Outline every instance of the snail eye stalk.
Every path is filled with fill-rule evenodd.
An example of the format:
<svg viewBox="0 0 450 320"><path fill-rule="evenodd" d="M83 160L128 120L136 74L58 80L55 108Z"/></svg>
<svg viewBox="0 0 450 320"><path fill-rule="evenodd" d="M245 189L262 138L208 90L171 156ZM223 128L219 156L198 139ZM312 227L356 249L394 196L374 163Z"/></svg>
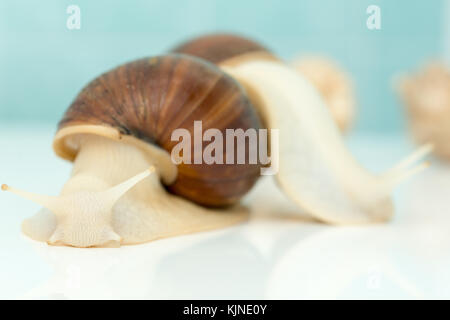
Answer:
<svg viewBox="0 0 450 320"><path fill-rule="evenodd" d="M82 211L84 209L89 208L93 208L99 211L105 212L109 211L120 198L131 188L154 172L155 172L155 168L153 166L148 169L134 176L123 182L104 191L96 192L80 192L67 195L53 196L42 195L25 191L3 184L1 188L4 191L8 191L17 195L25 199L29 200L38 204L49 210L58 216L64 216L68 212L76 210ZM96 214L94 211L92 214Z"/></svg>

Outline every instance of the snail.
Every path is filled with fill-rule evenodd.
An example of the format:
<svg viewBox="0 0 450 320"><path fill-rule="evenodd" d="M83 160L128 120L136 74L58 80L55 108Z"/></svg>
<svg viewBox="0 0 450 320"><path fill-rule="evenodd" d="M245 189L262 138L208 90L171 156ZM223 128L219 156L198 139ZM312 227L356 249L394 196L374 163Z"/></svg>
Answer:
<svg viewBox="0 0 450 320"><path fill-rule="evenodd" d="M249 212L238 202L254 185L261 173L262 163L231 164L177 163L172 156L177 142L172 139L176 130L195 131L195 122L202 120L203 127L223 131L234 128L242 130L268 128L279 131L279 141L270 145L277 180L283 191L306 212L325 222L339 224L373 223L387 220L394 213L390 193L396 184L424 168L426 163L408 170L409 165L429 152L430 147L425 145L387 173L380 176L370 174L359 165L346 148L337 128L321 98L312 85L262 46L245 38L227 35L214 35L195 39L178 47L166 55L134 61L118 67L96 78L81 91L69 107L59 124L53 143L54 152L62 158L73 162L73 169L59 196L44 196L2 185L3 190L10 191L41 205L45 208L22 223L22 231L31 238L51 244L79 247L99 247L141 243L161 238L228 226L246 219ZM204 149L191 148L194 156Z"/></svg>
<svg viewBox="0 0 450 320"><path fill-rule="evenodd" d="M324 100L339 128L341 132L347 132L353 123L355 111L355 95L352 81L349 75L332 59L318 56L304 56L296 59L292 61L292 66L314 85Z"/></svg>
<svg viewBox="0 0 450 320"><path fill-rule="evenodd" d="M223 209L213 207L233 206L253 185L259 176L259 164L173 164L170 152L176 143L170 137L175 128L182 128L192 132L194 120L202 120L204 129L213 128L221 130L228 128L261 128L260 120L240 85L213 64L196 58L178 54L169 55L139 60L118 67L102 75L91 82L82 90L68 109L60 122L53 144L54 151L60 157L74 162L72 174L57 197L32 194L3 184L2 189L10 191L42 205L45 209L22 224L22 231L33 239L47 242L54 245L65 245L78 247L109 246L140 243L169 236L223 227L244 220L248 213L244 207L236 206L229 208L225 214ZM167 186L170 193L165 190L160 181Z"/></svg>
<svg viewBox="0 0 450 320"><path fill-rule="evenodd" d="M400 75L395 78L395 83L396 89L402 100L408 116L410 128L415 139L420 143L424 141L431 141L435 144L434 153L442 159L450 161L450 69L440 62L432 62L423 67L417 74L411 75Z"/></svg>
<svg viewBox="0 0 450 320"><path fill-rule="evenodd" d="M426 168L429 164L424 162L414 167L411 166L432 150L432 144L425 144L385 173L377 175L368 172L356 161L347 148L331 115L319 93L305 77L279 59L263 46L249 39L229 34L212 34L193 39L174 48L173 52L194 55L214 63L241 83L246 90L250 99L262 118L264 125L271 129L279 129L279 142L277 148L279 153L277 182L289 198L308 213L321 221L333 224L359 224L383 222L389 219L394 211L393 203L390 194L396 185Z"/></svg>

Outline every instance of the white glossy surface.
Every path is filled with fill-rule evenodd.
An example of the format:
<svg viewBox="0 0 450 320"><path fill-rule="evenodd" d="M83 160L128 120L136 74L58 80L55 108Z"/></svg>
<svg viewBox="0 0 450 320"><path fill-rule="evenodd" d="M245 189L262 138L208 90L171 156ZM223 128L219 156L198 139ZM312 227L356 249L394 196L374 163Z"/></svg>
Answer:
<svg viewBox="0 0 450 320"><path fill-rule="evenodd" d="M395 194L397 210L394 220L390 224L362 227L333 227L320 224L298 215L298 211L274 186L271 179L262 180L245 200L253 209L253 216L248 223L228 229L162 240L142 245L123 247L119 249L79 249L49 246L31 241L20 234L20 222L38 210L37 206L10 194L0 192L0 298L156 298L160 299L181 298L207 299L220 298L374 298L450 298L450 167L433 160L432 168L401 186ZM42 193L56 194L70 172L70 164L56 158L50 148L54 127L18 127L2 125L0 129L0 182ZM406 138L393 136L355 136L350 139L349 144L356 155L366 166L377 172L387 168L413 149Z"/></svg>

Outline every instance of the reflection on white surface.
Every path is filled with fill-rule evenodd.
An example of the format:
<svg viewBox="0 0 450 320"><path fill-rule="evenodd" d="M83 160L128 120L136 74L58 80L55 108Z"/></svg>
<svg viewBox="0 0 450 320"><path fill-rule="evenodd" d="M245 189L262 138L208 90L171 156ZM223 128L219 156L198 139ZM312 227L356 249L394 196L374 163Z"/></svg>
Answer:
<svg viewBox="0 0 450 320"><path fill-rule="evenodd" d="M249 223L223 230L161 240L137 246L127 246L117 249L80 249L49 246L29 240L19 235L19 222L39 208L17 198L0 194L0 211L3 219L0 225L0 298L88 299L93 298L151 298L158 299L187 298L197 299L232 298L236 299L281 298L450 298L450 166L435 162L431 168L404 186L396 194L397 215L390 224L362 227L334 227L322 225L299 213L277 189L271 179L263 179L245 200L252 207L253 215ZM15 143L1 136L0 141L6 156L0 157L0 168L10 168L0 173L1 182L16 182L17 186L38 188L45 181L42 187L51 194L56 192L71 166L54 158L48 145L52 135L36 132L33 141L26 135L17 133ZM408 150L408 146L403 139L361 138L352 141L351 145L359 157L375 169L396 161L398 151ZM26 158L18 156L17 141L35 148L35 161L31 164ZM384 158L373 158L373 151ZM24 176L17 176L19 172L26 172Z"/></svg>
<svg viewBox="0 0 450 320"><path fill-rule="evenodd" d="M51 247L41 244L35 244L40 256L54 268L54 275L41 285L30 290L24 297L29 298L52 298L56 297L69 299L90 298L138 299L142 298L157 299L171 298L222 297L232 297L234 292L253 295L262 290L256 286L264 277L265 263L261 256L254 253L254 248L232 230L224 232L166 240L144 245L124 247L117 250L93 249L71 249L60 247ZM258 270L251 269L256 265L260 266ZM249 284L248 291L244 284Z"/></svg>

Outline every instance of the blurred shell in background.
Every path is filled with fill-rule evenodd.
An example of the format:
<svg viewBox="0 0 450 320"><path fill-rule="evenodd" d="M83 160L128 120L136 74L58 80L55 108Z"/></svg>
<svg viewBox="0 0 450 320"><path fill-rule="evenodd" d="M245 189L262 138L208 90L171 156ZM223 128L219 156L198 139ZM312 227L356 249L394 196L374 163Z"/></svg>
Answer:
<svg viewBox="0 0 450 320"><path fill-rule="evenodd" d="M353 122L355 113L355 95L352 81L349 75L334 61L328 58L315 56L296 58L291 64L310 81L312 82L324 99L328 106L341 132L346 132L351 126Z"/></svg>
<svg viewBox="0 0 450 320"><path fill-rule="evenodd" d="M401 76L397 79L396 86L405 106L408 117L411 130L418 143L433 142L435 154L445 159L450 160L450 70L442 63L436 62L432 62L423 67L420 71L414 74Z"/></svg>

